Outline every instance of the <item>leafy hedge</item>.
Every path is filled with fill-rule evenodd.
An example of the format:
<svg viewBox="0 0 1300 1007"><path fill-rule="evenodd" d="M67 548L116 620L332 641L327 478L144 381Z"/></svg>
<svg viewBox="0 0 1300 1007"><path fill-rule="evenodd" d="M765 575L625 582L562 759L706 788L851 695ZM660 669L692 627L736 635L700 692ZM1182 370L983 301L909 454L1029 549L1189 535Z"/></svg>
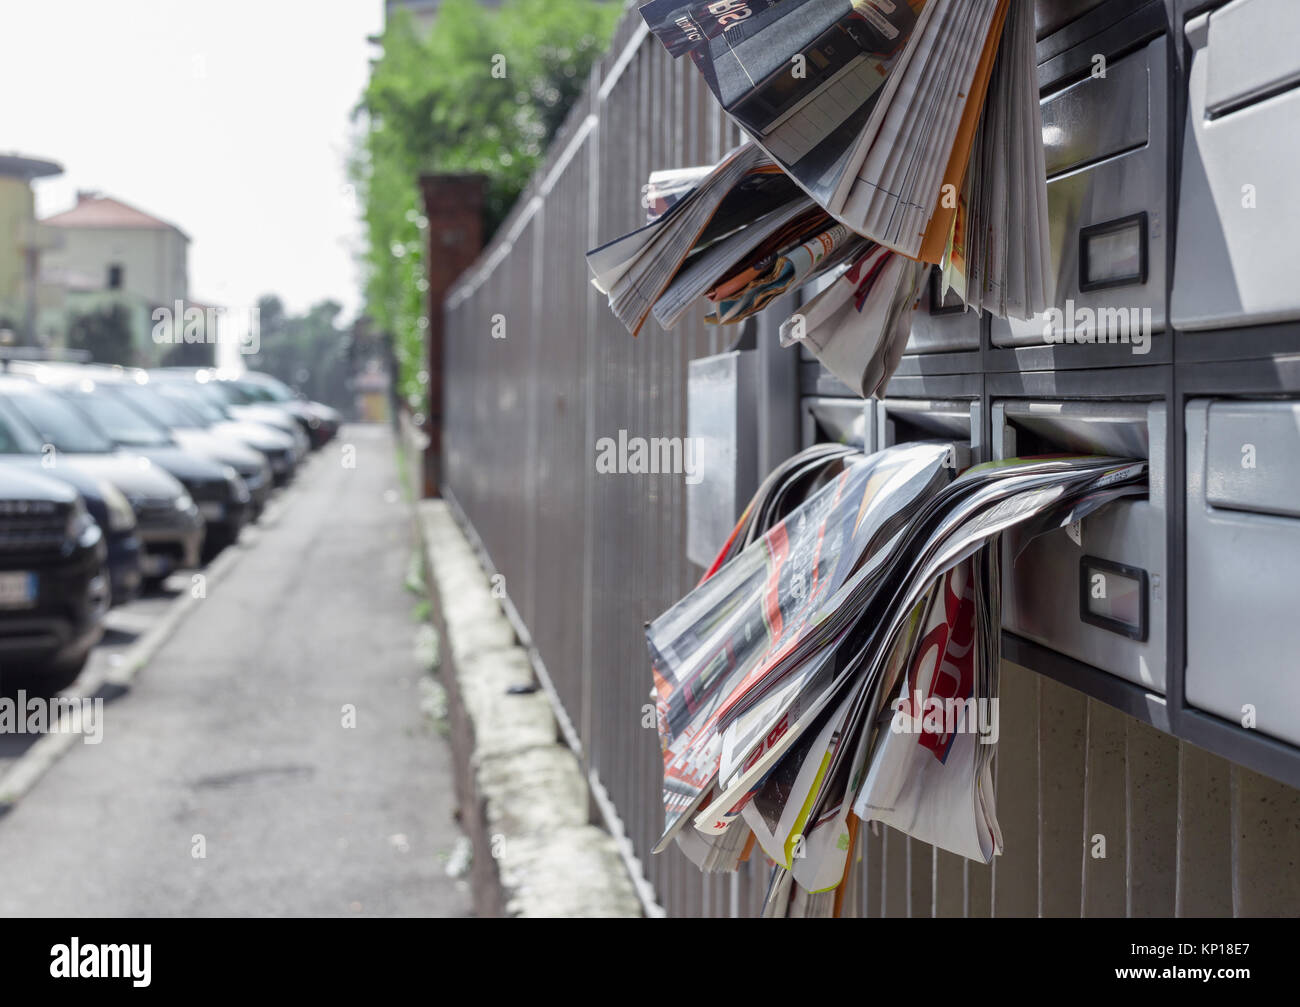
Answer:
<svg viewBox="0 0 1300 1007"><path fill-rule="evenodd" d="M428 37L421 37L403 11L391 18L381 39L382 54L373 64L370 82L355 113L361 131L350 171L364 210L368 246L364 254L367 312L379 329L391 333L399 369L400 392L411 409L421 412L426 401L423 230L417 180L425 172L475 172L487 176L485 232L490 237L526 184L568 110L585 85L590 66L602 55L621 12L619 5L588 0L509 0L496 11L485 10L471 0L446 0Z"/></svg>

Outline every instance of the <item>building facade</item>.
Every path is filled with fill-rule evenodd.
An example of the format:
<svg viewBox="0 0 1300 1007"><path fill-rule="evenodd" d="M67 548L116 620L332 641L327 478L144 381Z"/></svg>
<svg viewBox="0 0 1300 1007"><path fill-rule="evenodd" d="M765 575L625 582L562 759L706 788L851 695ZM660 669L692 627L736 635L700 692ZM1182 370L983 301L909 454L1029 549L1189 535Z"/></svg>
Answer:
<svg viewBox="0 0 1300 1007"><path fill-rule="evenodd" d="M154 311L161 307L173 312L177 304L193 305L188 296L188 237L179 227L117 199L97 193L79 192L74 208L44 219L43 224L55 237L54 247L43 258L43 279L66 292L60 324L50 323L67 336L80 316L115 312L126 318L132 335L129 359L105 361L146 365L161 363L168 347L156 344L152 337Z"/></svg>
<svg viewBox="0 0 1300 1007"><path fill-rule="evenodd" d="M45 219L42 223L57 232L60 246L45 254L45 276L75 291L119 291L156 305L169 305L188 298L188 236L176 226L118 200L97 193L79 192L76 207Z"/></svg>
<svg viewBox="0 0 1300 1007"><path fill-rule="evenodd" d="M61 305L61 291L41 283L42 258L49 254L58 236L35 219L32 183L34 179L61 174L62 168L54 162L15 155L0 155L0 331L6 341L33 344L41 341L43 337L38 320Z"/></svg>

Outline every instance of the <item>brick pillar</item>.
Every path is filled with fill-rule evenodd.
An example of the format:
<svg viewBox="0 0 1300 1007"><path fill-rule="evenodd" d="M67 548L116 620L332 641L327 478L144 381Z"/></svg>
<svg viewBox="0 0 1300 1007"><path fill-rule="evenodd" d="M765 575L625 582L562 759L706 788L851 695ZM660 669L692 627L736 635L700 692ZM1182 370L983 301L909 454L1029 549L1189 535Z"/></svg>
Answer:
<svg viewBox="0 0 1300 1007"><path fill-rule="evenodd" d="M482 248L482 208L485 179L480 175L438 174L420 176L424 213L428 221L426 255L428 340L428 417L425 429L429 439L425 453L423 496L439 497L442 470L442 445L445 378L443 368L444 324L444 299L447 292L462 272L470 266Z"/></svg>

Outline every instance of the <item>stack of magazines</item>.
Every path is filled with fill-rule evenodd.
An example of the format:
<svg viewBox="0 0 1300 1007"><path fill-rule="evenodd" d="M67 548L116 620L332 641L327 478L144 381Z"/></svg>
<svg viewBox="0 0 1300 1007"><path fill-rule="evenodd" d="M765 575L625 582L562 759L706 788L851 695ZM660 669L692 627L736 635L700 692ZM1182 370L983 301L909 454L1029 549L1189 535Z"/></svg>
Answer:
<svg viewBox="0 0 1300 1007"><path fill-rule="evenodd" d="M954 291L970 308L1023 319L1047 308L1051 292L1044 160L1035 68L1033 15L1029 3L994 0L733 0L720 3L653 0L640 9L650 27L674 56L689 56L721 105L751 139L713 166L656 172L648 188L653 217L644 227L587 253L595 283L629 331L638 332L651 313L669 329L702 302L707 321L727 325L745 320L776 298L820 279L817 295L782 326L782 342L801 342L860 395L874 394L891 374L907 340L911 315L931 265L942 268L943 292Z"/></svg>
<svg viewBox="0 0 1300 1007"><path fill-rule="evenodd" d="M759 850L773 863L765 914L831 915L843 893L860 822L877 821L964 857L987 863L1003 847L997 821L991 767L996 740L1000 626L999 535L1015 526L1020 540L1076 521L1116 498L1145 493L1146 462L1093 456L1014 459L975 466L953 479L949 444L921 442L865 456L821 445L792 459L764 483L711 570L695 589L647 627L664 770L664 829L657 851L673 841L705 871L732 870Z"/></svg>

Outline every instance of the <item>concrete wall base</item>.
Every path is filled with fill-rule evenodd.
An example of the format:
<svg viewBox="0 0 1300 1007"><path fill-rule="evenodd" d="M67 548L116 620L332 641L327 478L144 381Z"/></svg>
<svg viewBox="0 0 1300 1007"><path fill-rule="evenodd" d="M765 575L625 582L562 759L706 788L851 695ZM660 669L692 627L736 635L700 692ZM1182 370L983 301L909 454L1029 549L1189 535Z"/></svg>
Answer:
<svg viewBox="0 0 1300 1007"><path fill-rule="evenodd" d="M461 822L473 845L471 879L476 913L481 916L556 917L636 917L642 910L612 837L588 820L588 788L573 752L561 742L558 725L546 695L539 690L527 655L493 594L488 578L444 501L425 499L417 504L417 522L425 554L433 620L440 636L440 673L448 694L449 734L456 765L456 786Z"/></svg>

